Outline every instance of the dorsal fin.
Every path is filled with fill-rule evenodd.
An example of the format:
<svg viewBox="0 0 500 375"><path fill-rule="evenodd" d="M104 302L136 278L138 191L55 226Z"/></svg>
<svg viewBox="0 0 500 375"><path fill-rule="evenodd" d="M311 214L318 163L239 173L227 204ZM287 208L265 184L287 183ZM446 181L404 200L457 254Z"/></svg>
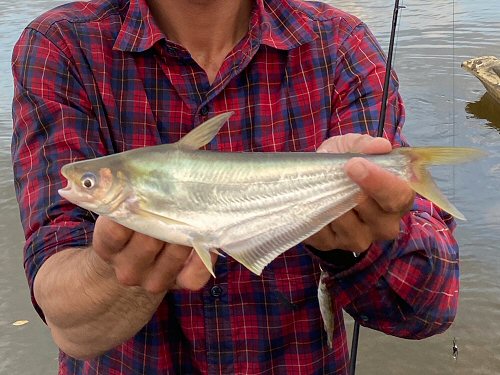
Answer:
<svg viewBox="0 0 500 375"><path fill-rule="evenodd" d="M179 148L189 150L196 150L204 146L210 142L215 136L223 125L235 112L227 112L216 116L206 121L198 126L192 130L177 142L176 144Z"/></svg>

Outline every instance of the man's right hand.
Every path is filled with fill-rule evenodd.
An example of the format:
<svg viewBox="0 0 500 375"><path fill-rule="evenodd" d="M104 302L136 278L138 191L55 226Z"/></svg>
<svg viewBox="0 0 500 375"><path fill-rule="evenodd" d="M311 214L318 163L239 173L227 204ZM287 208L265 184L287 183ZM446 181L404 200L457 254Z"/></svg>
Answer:
<svg viewBox="0 0 500 375"><path fill-rule="evenodd" d="M204 286L210 278L210 274L196 253L188 247L166 243L128 229L104 217L99 217L95 224L92 246L85 249L68 249L57 252L48 258L41 267L35 278L34 291L35 298L45 315L46 321L56 344L67 354L78 359L89 359L108 351L132 337L149 322L168 291L174 288L182 288L196 290ZM212 254L212 262L216 261L216 255Z"/></svg>
<svg viewBox="0 0 500 375"><path fill-rule="evenodd" d="M179 288L193 290L197 290L203 287L208 281L211 275L202 262L196 252L189 247L167 243L133 231L102 216L97 219L95 226L92 250L96 254L112 268L118 281L125 286L140 286L146 291L154 294L163 293L173 288ZM217 255L212 253L212 263L215 263ZM96 264L99 269L103 265ZM100 262L94 257L95 262Z"/></svg>

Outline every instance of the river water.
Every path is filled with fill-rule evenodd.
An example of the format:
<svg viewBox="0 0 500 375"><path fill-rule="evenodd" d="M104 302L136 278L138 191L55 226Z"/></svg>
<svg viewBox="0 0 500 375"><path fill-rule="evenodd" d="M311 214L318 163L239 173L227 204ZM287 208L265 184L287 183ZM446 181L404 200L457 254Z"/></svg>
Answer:
<svg viewBox="0 0 500 375"><path fill-rule="evenodd" d="M438 374L443 375L500 374L500 201L498 197L500 185L500 105L493 102L478 80L461 69L460 64L464 59L485 55L500 55L500 0L404 0L399 24L394 66L401 80L401 91L407 106L406 135L412 145L440 145L473 146L489 151L489 158L466 166L436 168L433 172L438 184L469 220L460 224L456 232L461 248L461 289L459 313L453 326L446 333L421 341L402 340L365 329L361 330L358 357L357 374ZM12 47L24 26L41 12L62 3L54 0L23 1L0 0L0 177L0 231L0 375L55 374L57 366L57 351L46 328L32 309L22 267L21 251L23 240L13 188L10 160L11 112L12 86L10 72L10 59ZM391 0L330 0L333 4L358 16L368 24L387 51L393 5ZM453 338L459 349L457 360L452 355ZM16 327L11 324L19 320L29 320L28 324ZM348 320L348 329L352 331L352 321Z"/></svg>

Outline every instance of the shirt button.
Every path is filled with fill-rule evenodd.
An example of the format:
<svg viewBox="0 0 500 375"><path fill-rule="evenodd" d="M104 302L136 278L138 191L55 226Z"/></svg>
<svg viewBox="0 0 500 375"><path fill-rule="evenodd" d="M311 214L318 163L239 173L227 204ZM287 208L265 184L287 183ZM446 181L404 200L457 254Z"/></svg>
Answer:
<svg viewBox="0 0 500 375"><path fill-rule="evenodd" d="M208 105L204 105L200 110L200 114L203 116L205 116L209 113L209 109Z"/></svg>
<svg viewBox="0 0 500 375"><path fill-rule="evenodd" d="M223 290L219 285L215 285L211 288L210 292L211 296L215 298L216 298L220 297L223 291Z"/></svg>

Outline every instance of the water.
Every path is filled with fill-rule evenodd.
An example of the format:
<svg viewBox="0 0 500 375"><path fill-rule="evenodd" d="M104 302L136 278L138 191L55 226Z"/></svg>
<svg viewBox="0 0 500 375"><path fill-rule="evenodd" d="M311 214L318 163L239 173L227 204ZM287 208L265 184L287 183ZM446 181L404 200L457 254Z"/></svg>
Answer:
<svg viewBox="0 0 500 375"><path fill-rule="evenodd" d="M500 3L496 0L482 1L460 0L451 1L419 0L405 0L399 24L394 66L401 80L401 91L406 103L407 117L405 132L412 145L450 145L479 147L490 151L490 157L482 162L453 168L440 168L432 171L451 200L466 214L468 221L460 224L456 234L461 246L461 289L459 313L453 326L446 333L418 342L398 339L365 329L361 330L357 372L361 374L500 374L500 284L497 279L500 269L499 255L500 231L500 200L496 197L500 182L500 105L484 94L485 90L478 80L460 68L461 62L472 57L487 55L500 56ZM330 1L337 6L360 16L372 29L387 51L393 2L377 0L373 1ZM458 359L451 356L454 336L459 348Z"/></svg>
<svg viewBox="0 0 500 375"><path fill-rule="evenodd" d="M467 222L461 223L456 233L461 246L461 291L459 312L455 323L446 333L418 342L399 339L366 329L361 329L357 374L451 374L500 374L500 261L500 200L496 198L500 182L500 106L484 95L485 90L477 79L460 69L460 63L467 58L484 55L500 55L500 2L496 0L405 0L398 31L395 62L407 108L406 135L412 145L448 145L480 147L490 152L489 158L481 162L453 168L440 168L433 171L439 185L468 218ZM0 375L55 374L57 366L57 351L50 338L48 331L31 307L22 265L21 251L23 240L13 188L9 151L10 146L12 85L10 75L10 59L12 47L24 25L43 11L63 2L52 0L38 1L19 0L15 2L0 0L0 123L0 205L2 212L0 219L0 336ZM393 5L391 0L354 1L350 0L330 0L332 4L360 16L371 28L387 51ZM452 356L453 337L457 340L459 354L456 360ZM30 320L29 324L19 327L12 326L13 321L22 319Z"/></svg>

